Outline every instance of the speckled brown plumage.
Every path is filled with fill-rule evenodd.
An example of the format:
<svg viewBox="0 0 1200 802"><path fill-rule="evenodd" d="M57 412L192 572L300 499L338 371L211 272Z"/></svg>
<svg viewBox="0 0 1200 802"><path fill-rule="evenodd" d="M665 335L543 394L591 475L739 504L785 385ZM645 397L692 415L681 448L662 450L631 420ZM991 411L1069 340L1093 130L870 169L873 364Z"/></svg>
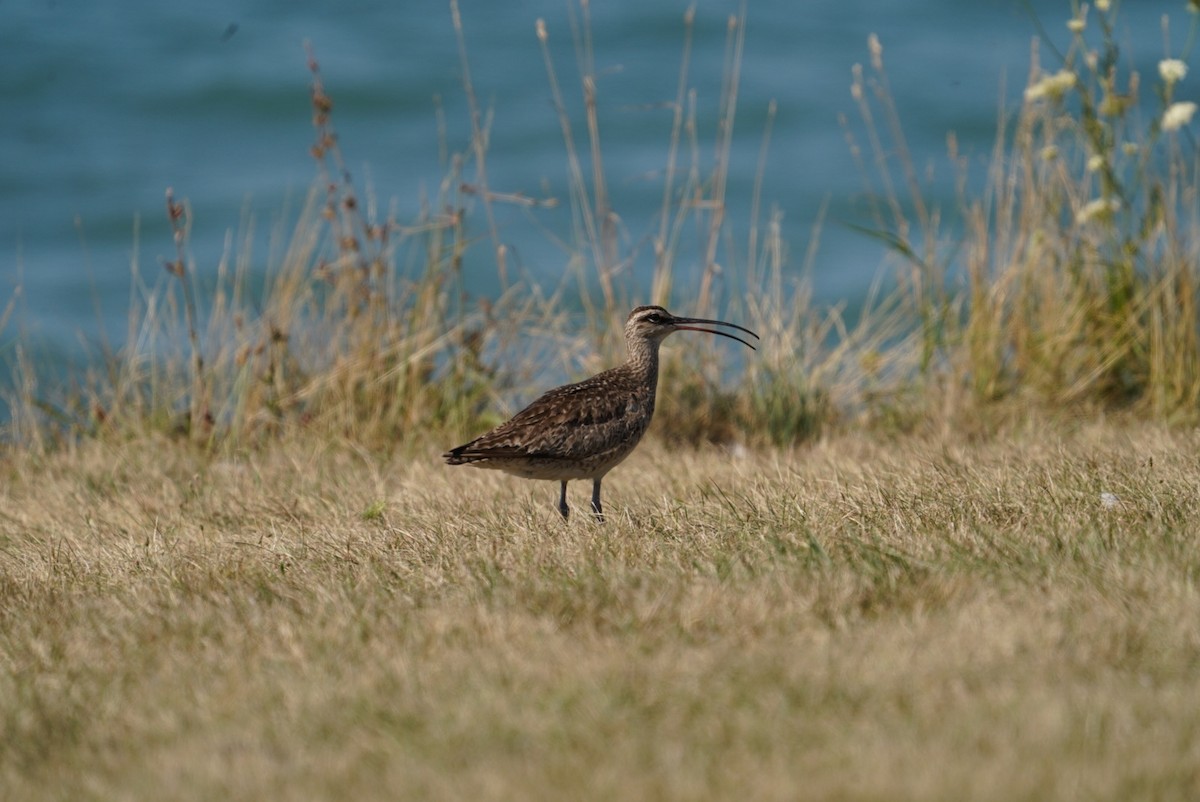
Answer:
<svg viewBox="0 0 1200 802"><path fill-rule="evenodd" d="M593 479L592 509L598 519L603 520L599 487L604 476L631 453L647 430L654 412L658 374L658 351L663 338L677 330L703 331L729 337L753 348L748 342L720 330L698 328L695 324L721 325L739 329L757 338L752 331L723 321L676 317L659 306L639 306L631 312L624 330L629 353L627 362L580 382L549 390L509 420L477 438L442 455L450 465L466 464L500 470L526 478L560 481L561 487L559 510L567 518L566 485L571 479Z"/></svg>

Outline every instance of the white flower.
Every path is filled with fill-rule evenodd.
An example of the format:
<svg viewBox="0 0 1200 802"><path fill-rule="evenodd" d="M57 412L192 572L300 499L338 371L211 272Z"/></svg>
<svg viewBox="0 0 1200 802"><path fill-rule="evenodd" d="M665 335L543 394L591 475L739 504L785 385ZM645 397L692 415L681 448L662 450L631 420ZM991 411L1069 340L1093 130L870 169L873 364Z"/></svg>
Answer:
<svg viewBox="0 0 1200 802"><path fill-rule="evenodd" d="M882 70L882 56L883 48L877 35L873 33L868 36L868 46L872 61L873 67L878 70Z"/></svg>
<svg viewBox="0 0 1200 802"><path fill-rule="evenodd" d="M1047 162L1055 161L1059 154L1058 148L1053 145L1048 145L1042 149L1040 155L1042 159Z"/></svg>
<svg viewBox="0 0 1200 802"><path fill-rule="evenodd" d="M1077 224L1083 224L1095 220L1104 220L1109 218L1122 207L1118 198L1098 198L1084 205L1076 214L1075 219Z"/></svg>
<svg viewBox="0 0 1200 802"><path fill-rule="evenodd" d="M1162 120L1162 129L1166 131L1174 131L1188 124L1197 110L1197 104L1192 101L1174 103L1164 112Z"/></svg>
<svg viewBox="0 0 1200 802"><path fill-rule="evenodd" d="M1086 4L1080 7L1078 16L1068 21L1067 26L1070 31L1077 34L1082 32L1086 26L1086 21L1087 7Z"/></svg>
<svg viewBox="0 0 1200 802"><path fill-rule="evenodd" d="M1158 69L1163 81L1169 85L1181 80L1186 76L1188 68L1186 63L1178 59L1164 59L1158 63Z"/></svg>
<svg viewBox="0 0 1200 802"><path fill-rule="evenodd" d="M1055 74L1042 77L1038 82L1026 88L1024 97L1027 102L1045 98L1058 99L1068 90L1074 87L1076 83L1076 75L1069 70L1062 70Z"/></svg>
<svg viewBox="0 0 1200 802"><path fill-rule="evenodd" d="M1088 172L1095 172L1099 170L1103 167L1105 162L1103 156L1094 153L1088 160L1086 165Z"/></svg>
<svg viewBox="0 0 1200 802"><path fill-rule="evenodd" d="M1096 0L1095 5L1096 9L1101 12L1107 12L1110 8L1111 4L1111 0Z"/></svg>

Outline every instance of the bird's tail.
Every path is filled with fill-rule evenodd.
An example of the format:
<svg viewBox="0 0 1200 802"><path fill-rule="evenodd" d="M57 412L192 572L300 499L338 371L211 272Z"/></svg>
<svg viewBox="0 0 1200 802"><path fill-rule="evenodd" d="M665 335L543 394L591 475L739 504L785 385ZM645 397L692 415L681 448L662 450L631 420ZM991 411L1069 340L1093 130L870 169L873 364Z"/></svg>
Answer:
<svg viewBox="0 0 1200 802"><path fill-rule="evenodd" d="M447 464L454 465L468 464L478 461L482 456L465 453L471 444L466 444L445 452L442 456Z"/></svg>

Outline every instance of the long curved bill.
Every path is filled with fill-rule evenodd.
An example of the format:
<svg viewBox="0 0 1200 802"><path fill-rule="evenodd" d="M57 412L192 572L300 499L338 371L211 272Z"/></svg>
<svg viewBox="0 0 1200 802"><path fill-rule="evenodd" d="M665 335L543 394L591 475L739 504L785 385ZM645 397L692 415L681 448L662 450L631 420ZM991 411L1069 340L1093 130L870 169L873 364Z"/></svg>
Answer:
<svg viewBox="0 0 1200 802"><path fill-rule="evenodd" d="M674 322L677 329L682 330L691 330L720 335L735 340L756 351L755 346L743 339L733 334L715 329L701 328L696 324L700 324L729 327L746 333L757 340L762 339L754 332L739 325L717 320L692 318L675 318Z"/></svg>

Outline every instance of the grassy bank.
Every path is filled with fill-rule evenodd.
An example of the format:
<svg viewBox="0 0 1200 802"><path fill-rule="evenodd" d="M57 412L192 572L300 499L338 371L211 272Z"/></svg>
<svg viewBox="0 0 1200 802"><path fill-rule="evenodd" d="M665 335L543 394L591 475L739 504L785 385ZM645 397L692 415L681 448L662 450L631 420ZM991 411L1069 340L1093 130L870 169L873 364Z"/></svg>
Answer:
<svg viewBox="0 0 1200 802"><path fill-rule="evenodd" d="M558 520L551 485L437 465L436 447L383 462L347 445L279 448L251 459L202 460L172 448L94 445L37 464L8 461L0 506L0 742L0 794L6 798L705 799L1188 799L1200 792L1199 591L1196 437L1147 427L1120 432L1101 425L1065 435L1031 430L987 443L907 438L892 445L847 435L792 453L733 455L715 449L684 455L648 446L609 478L609 524Z"/></svg>
<svg viewBox="0 0 1200 802"><path fill-rule="evenodd" d="M1023 102L999 115L994 151L986 165L963 158L951 131L945 168L959 176L956 209L940 209L926 198L919 160L905 142L903 115L890 90L883 43L871 36L850 75L848 100L859 112L845 130L864 182L862 230L891 255L880 286L853 319L813 303L806 270L820 268L819 220L803 259L782 238L781 215L757 189L750 209L728 209L726 195L746 20L731 18L716 129L699 129L691 83L691 14L684 21L672 133L664 145L662 208L643 241L627 237L609 197L595 101L599 87L583 9L576 88L561 78L543 26L536 28L563 134L567 190L563 197L526 197L489 187L487 137L464 43L460 64L470 108L470 145L446 159L446 178L415 219L398 220L352 182L336 127L336 89L325 86L315 55L310 61L317 185L272 264L254 264L248 242L230 251L218 266L194 264L188 241L195 221L185 198L168 191L166 209L174 234L174 256L154 275L135 275L126 343L59 388L48 386L16 346L5 441L41 452L81 438L167 433L219 453L251 449L298 434L350 438L368 449L386 451L418 429L462 437L530 398L548 382L584 376L619 359L621 323L633 305L655 301L684 314L733 319L764 334L758 355L725 365L700 343L672 343L663 373L673 382L666 435L676 442L790 446L823 432L867 426L887 435L939 426L986 430L1017 414L1131 412L1139 417L1190 425L1200 420L1200 335L1196 324L1200 228L1200 191L1189 126L1195 105L1181 100L1197 14L1179 14L1190 28L1183 53L1166 53L1155 75L1139 75L1125 63L1118 43L1119 5L1088 12L1072 4L1069 21L1034 51ZM496 210L511 206L530 216L560 204L572 209L570 231L546 231L564 254L561 281L544 288L512 276ZM490 269L502 291L480 298L470 278ZM760 179L770 161L771 108L755 173ZM582 122L567 110L581 102Z"/></svg>

